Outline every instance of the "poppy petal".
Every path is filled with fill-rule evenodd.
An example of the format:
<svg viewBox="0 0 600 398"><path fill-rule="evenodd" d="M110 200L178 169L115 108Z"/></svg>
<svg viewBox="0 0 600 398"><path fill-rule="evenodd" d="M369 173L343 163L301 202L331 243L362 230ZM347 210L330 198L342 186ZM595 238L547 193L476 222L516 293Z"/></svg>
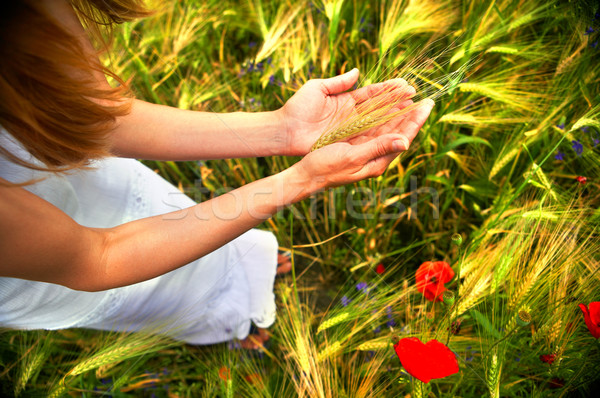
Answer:
<svg viewBox="0 0 600 398"><path fill-rule="evenodd" d="M459 371L458 363L455 356L449 348L436 340L431 340L426 344L422 343L418 338L414 337L400 339L394 347L402 365L409 374L423 382L428 383L432 379L447 377Z"/></svg>
<svg viewBox="0 0 600 398"><path fill-rule="evenodd" d="M591 302L589 306L590 308L583 304L579 304L579 307L582 311L584 315L584 320L587 327L590 332L594 338L599 339L600 337L600 324L597 322L600 317L600 302ZM596 320L596 322L593 321Z"/></svg>
<svg viewBox="0 0 600 398"><path fill-rule="evenodd" d="M590 302L588 306L589 310L589 314L591 322L598 327L600 327L600 302Z"/></svg>

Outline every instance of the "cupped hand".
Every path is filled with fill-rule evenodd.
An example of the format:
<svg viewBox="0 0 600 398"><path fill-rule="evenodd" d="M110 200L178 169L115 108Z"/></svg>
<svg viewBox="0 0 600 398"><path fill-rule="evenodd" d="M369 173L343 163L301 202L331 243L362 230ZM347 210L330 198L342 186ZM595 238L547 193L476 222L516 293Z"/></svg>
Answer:
<svg viewBox="0 0 600 398"><path fill-rule="evenodd" d="M429 115L434 104L432 100L425 100L422 104L411 111L392 129L383 134L375 135L368 139L358 139L334 143L309 153L299 162L292 166L303 180L307 182L310 191L314 192L318 190L342 185L381 175L396 156L407 149Z"/></svg>
<svg viewBox="0 0 600 398"><path fill-rule="evenodd" d="M286 148L282 151L287 155L293 155L302 156L308 153L311 147L323 133L340 124L357 113L360 108L368 107L374 100L379 106L388 106L390 112L395 112L412 104L411 98L416 91L402 79L393 79L385 82L369 85L353 91L346 91L352 88L358 79L359 73L356 68L346 73L329 79L311 79L296 92L280 110L286 131ZM357 141L363 142L397 130L399 125L406 119L407 115L403 115L392 119L382 125L371 129L355 137L345 140L349 142Z"/></svg>

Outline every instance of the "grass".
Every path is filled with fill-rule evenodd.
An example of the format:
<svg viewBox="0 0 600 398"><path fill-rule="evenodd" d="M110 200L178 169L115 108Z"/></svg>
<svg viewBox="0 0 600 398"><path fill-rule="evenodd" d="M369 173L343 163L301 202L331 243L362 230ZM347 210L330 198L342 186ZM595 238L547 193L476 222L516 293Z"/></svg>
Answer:
<svg viewBox="0 0 600 398"><path fill-rule="evenodd" d="M296 275L277 280L278 318L272 329L272 344L262 352L246 352L224 344L198 348L148 335L128 335L77 329L61 331L3 331L0 335L0 382L2 395L226 397L315 396L326 397L383 396L542 397L585 396L597 386L600 349L587 330L577 304L600 300L598 264L600 93L597 39L600 21L591 2L497 0L493 1L387 1L186 0L166 2L154 17L117 28L113 55L105 60L116 73L131 80L138 97L182 108L217 112L276 110L309 78L327 77L358 67L361 72L360 86L401 76L417 88L416 100L436 95L436 107L412 146L379 178L323 192L276 215L262 226L275 232L282 247L295 249ZM289 167L297 158L271 158L194 162L147 162L160 174L199 201ZM425 385L406 374L391 346L393 336L440 340L458 356L460 373ZM456 295L452 306L429 302L416 290L414 272L422 262L431 260L447 260L458 275L445 286ZM520 312L531 314L531 323L521 327L517 321ZM453 245L450 237L458 232L464 239L462 246ZM552 364L541 360L540 355L556 355ZM585 186L575 180L577 176L588 177ZM386 268L381 275L374 270L379 263Z"/></svg>

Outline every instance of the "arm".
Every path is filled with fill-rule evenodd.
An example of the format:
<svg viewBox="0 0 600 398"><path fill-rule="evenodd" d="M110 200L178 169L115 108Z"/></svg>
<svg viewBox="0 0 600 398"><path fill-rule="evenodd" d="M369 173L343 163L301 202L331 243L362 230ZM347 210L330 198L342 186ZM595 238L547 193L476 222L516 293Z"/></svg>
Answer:
<svg viewBox="0 0 600 398"><path fill-rule="evenodd" d="M280 155L305 155L316 140L331 124L353 112L355 107L371 99L377 94L377 87L383 84L373 85L347 92L358 80L358 69L342 75L327 79L313 79L308 82L280 109L269 112L247 113L242 112L228 113L197 112L152 104L134 99L131 111L128 115L119 118L111 135L112 151L116 156L161 160L187 160ZM65 0L43 0L46 10L79 41L90 59L95 59L96 54L72 8ZM92 71L93 77L99 88L109 88L106 77L97 71ZM393 80L385 84L395 84L400 87L407 86L404 80ZM408 92L407 99L414 92ZM388 126L380 131L390 130Z"/></svg>
<svg viewBox="0 0 600 398"><path fill-rule="evenodd" d="M326 188L350 183L382 174L388 165L407 145L406 137L412 140L429 114L431 107L425 106L414 110L401 127L402 134L386 134L361 144L336 143L311 153L290 168L280 173L246 185L229 193L187 209L135 221L108 229L89 228L79 225L54 206L21 188L0 186L0 276L12 277L60 284L78 290L97 291L139 282L171 271L211 252L260 223L284 207L309 196L313 193Z"/></svg>
<svg viewBox="0 0 600 398"><path fill-rule="evenodd" d="M285 131L281 113L277 111L250 113L243 112L227 113L213 113L184 110L166 106L153 104L138 100L134 100L131 112L118 120L117 125L112 135L113 151L116 156L158 160L185 160L257 157L278 155L286 153Z"/></svg>

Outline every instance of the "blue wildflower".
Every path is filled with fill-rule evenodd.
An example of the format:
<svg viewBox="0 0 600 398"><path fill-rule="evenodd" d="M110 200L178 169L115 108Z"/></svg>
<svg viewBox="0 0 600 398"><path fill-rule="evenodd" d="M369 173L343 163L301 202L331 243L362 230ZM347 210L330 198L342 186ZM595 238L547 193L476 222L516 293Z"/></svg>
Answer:
<svg viewBox="0 0 600 398"><path fill-rule="evenodd" d="M382 327L378 326L377 327L373 329L373 333L377 334L381 332L381 328Z"/></svg>
<svg viewBox="0 0 600 398"><path fill-rule="evenodd" d="M592 48L596 48L598 44L598 41L596 41L590 44L591 49Z"/></svg>
<svg viewBox="0 0 600 398"><path fill-rule="evenodd" d="M585 127L581 127L581 131L584 131L582 132L587 133L589 131L589 127L587 126L583 126Z"/></svg>
<svg viewBox="0 0 600 398"><path fill-rule="evenodd" d="M256 42L252 41L248 43L248 47L251 48L255 47L257 44Z"/></svg>
<svg viewBox="0 0 600 398"><path fill-rule="evenodd" d="M345 295L341 298L341 302L344 307L345 307L349 304L351 300Z"/></svg>
<svg viewBox="0 0 600 398"><path fill-rule="evenodd" d="M560 161L564 160L564 155L566 155L562 152L560 151L557 151L557 153L554 157L555 159Z"/></svg>
<svg viewBox="0 0 600 398"><path fill-rule="evenodd" d="M269 83L270 85L274 85L276 84L276 80L275 75L271 75L269 78Z"/></svg>
<svg viewBox="0 0 600 398"><path fill-rule="evenodd" d="M565 128L565 123L561 123L557 125L556 126L556 127L562 130Z"/></svg>
<svg viewBox="0 0 600 398"><path fill-rule="evenodd" d="M361 291L366 294L368 293L368 284L365 282L361 282L357 284L356 287L358 291Z"/></svg>
<svg viewBox="0 0 600 398"><path fill-rule="evenodd" d="M371 351L367 351L366 354L365 362L370 362L375 355L375 351L369 350Z"/></svg>
<svg viewBox="0 0 600 398"><path fill-rule="evenodd" d="M600 145L600 139L596 138L593 138L593 141L594 145L592 146L596 147L599 143Z"/></svg>
<svg viewBox="0 0 600 398"><path fill-rule="evenodd" d="M240 343L237 341L229 341L228 344L228 348L229 350L240 349L242 348Z"/></svg>
<svg viewBox="0 0 600 398"><path fill-rule="evenodd" d="M388 327L392 327L396 326L396 323L393 317L393 312L392 307L388 305L386 308L386 312L388 320L386 324Z"/></svg>
<svg viewBox="0 0 600 398"><path fill-rule="evenodd" d="M573 149L579 157L582 154L583 150L584 149L582 144L577 140L573 140L572 143L572 147Z"/></svg>
<svg viewBox="0 0 600 398"><path fill-rule="evenodd" d="M585 32L584 35L589 35L594 32L594 29L592 27L588 27Z"/></svg>

